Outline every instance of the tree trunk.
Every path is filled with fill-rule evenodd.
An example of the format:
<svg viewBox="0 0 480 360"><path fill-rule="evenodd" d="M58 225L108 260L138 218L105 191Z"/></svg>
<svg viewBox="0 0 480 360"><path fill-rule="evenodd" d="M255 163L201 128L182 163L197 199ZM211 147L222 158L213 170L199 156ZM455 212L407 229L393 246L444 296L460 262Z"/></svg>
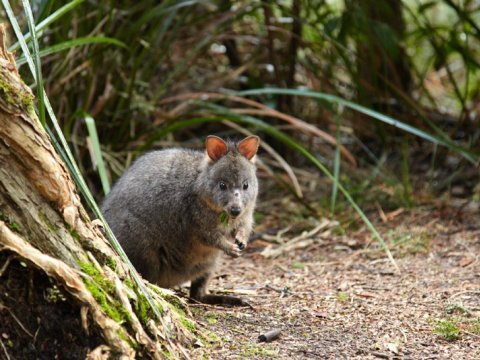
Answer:
<svg viewBox="0 0 480 360"><path fill-rule="evenodd" d="M82 205L71 178L64 164L53 148L50 140L35 114L32 92L19 78L13 57L6 49L4 28L0 24L0 358L34 359L39 358L161 358L166 356L187 357L182 347L195 338L189 329L190 322L182 317L182 312L163 299L166 295L178 306L185 307L181 300L166 291L146 283L152 297L162 313L163 321L156 321L144 297L133 284L126 266L112 249L98 227L93 224Z"/></svg>
<svg viewBox="0 0 480 360"><path fill-rule="evenodd" d="M359 1L347 0L345 14L348 23L352 23L355 27L355 34L357 53L357 72L359 88L359 101L370 106L381 105L386 106L391 98L401 98L400 94L408 94L410 90L412 79L403 44L405 29L405 25L402 13L402 4L400 0L389 0L385 1L363 0Z"/></svg>

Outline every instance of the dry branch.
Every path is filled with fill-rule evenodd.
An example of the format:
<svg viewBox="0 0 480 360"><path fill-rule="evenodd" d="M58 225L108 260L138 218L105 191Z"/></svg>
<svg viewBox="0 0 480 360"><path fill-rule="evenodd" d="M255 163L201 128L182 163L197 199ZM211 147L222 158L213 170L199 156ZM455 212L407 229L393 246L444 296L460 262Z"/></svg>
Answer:
<svg viewBox="0 0 480 360"><path fill-rule="evenodd" d="M259 342L270 342L275 340L278 339L281 333L281 329L273 329L259 336L258 339Z"/></svg>
<svg viewBox="0 0 480 360"><path fill-rule="evenodd" d="M304 248L308 246L316 240L313 237L321 231L334 226L338 224L336 222L325 219L321 219L323 220L312 230L303 232L302 234L286 242L283 242L279 247L273 248L270 246L265 248L261 253L264 257L270 257L274 258L279 256L284 253L292 251L296 249Z"/></svg>

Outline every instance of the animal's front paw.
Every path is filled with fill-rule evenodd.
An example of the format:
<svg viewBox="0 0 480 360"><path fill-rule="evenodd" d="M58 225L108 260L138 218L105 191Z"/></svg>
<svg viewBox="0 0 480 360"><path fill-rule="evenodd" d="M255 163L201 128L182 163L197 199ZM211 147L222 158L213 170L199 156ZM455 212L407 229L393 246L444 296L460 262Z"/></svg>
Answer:
<svg viewBox="0 0 480 360"><path fill-rule="evenodd" d="M248 237L242 229L241 229L234 235L235 243L240 250L244 250L246 247L248 243Z"/></svg>
<svg viewBox="0 0 480 360"><path fill-rule="evenodd" d="M224 251L226 254L235 258L236 258L242 255L242 249L236 244L229 244L229 245Z"/></svg>
<svg viewBox="0 0 480 360"><path fill-rule="evenodd" d="M243 242L241 239L237 238L235 240L235 244L237 245L238 249L242 251L243 250L246 248L246 242Z"/></svg>

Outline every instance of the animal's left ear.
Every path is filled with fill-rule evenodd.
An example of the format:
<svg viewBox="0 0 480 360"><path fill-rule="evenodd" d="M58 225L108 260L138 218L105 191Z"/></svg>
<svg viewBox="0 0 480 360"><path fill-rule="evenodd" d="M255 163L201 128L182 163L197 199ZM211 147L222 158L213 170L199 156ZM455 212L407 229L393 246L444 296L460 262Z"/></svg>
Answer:
<svg viewBox="0 0 480 360"><path fill-rule="evenodd" d="M237 148L240 153L241 154L249 160L254 161L254 156L256 155L260 142L260 140L258 136L252 135L247 137L241 141L237 144Z"/></svg>
<svg viewBox="0 0 480 360"><path fill-rule="evenodd" d="M211 135L207 137L206 142L206 148L207 154L210 159L215 162L219 160L219 159L227 154L228 150L228 146L226 142L222 139L216 136Z"/></svg>

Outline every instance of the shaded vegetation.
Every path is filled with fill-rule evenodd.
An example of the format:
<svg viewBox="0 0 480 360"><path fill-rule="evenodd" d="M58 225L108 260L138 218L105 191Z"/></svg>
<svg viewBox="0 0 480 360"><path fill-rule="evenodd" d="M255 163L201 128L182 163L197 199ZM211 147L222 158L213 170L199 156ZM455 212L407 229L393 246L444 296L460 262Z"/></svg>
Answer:
<svg viewBox="0 0 480 360"><path fill-rule="evenodd" d="M393 262L393 258L384 241L366 216L370 204L362 199L364 192L391 181L398 190L387 196L392 205L374 202L387 211L401 206L411 208L419 203L415 194L418 190L430 197L453 193L474 200L478 182L478 115L476 111L478 88L476 60L479 34L475 25L478 6L470 2L458 6L446 0L423 3L394 0L380 4L374 1L316 2L295 0L290 2L173 1L132 3L127 1L109 3L74 1L60 7L53 1L34 3L35 32L31 12L25 11L29 32L23 40L17 28L16 33L24 54L18 61L19 67L27 61L38 88L46 85L47 94L57 106L56 117L60 119L62 128L52 119L68 165L96 217L102 217L88 189L93 189L97 199L110 190L110 185L139 154L151 148L173 145L197 146L207 133L233 134L239 131L255 132L262 136L266 149L273 159L262 162L262 168L282 186L295 192L307 209L318 215L327 211L314 205L327 194L319 189L305 199L291 164L306 168L313 166L331 181L330 212L336 211L339 192L354 209ZM52 111L42 91L38 91L40 121L45 122L45 107L52 118ZM358 167L370 172L367 182L355 179ZM452 26L463 34L460 40L452 34L445 36L445 26ZM65 144L64 135L73 148L81 173ZM345 171L351 185L345 188L340 181ZM23 41L28 41L31 46L30 54ZM281 171L288 175L287 182L282 178Z"/></svg>
<svg viewBox="0 0 480 360"><path fill-rule="evenodd" d="M211 2L189 1L169 1L115 2L77 1L69 3L70 10L53 19L48 19L62 4L55 1L33 2L36 23L48 20L39 33L40 49L52 49L43 53L42 70L47 92L62 123L64 133L73 146L89 185L101 196L101 187L85 123L86 117L94 118L110 180L115 179L147 143L154 147L183 142L186 147L199 145L198 139L211 132L232 133L228 125L186 123L182 126L170 128L176 121L202 117L223 115L209 105L213 102L228 107L240 116L254 116L292 135L328 166L341 162L340 174L355 164L334 156L335 149L294 122L287 127L270 109L301 119L329 133L355 155L355 163L373 172L369 186L386 181L387 172L393 171L406 203L413 205L415 181L410 179L414 165L429 175L427 188L437 193L451 190L461 179L466 186L462 191L467 197L473 194L478 177L464 175L468 164L457 155L458 146L470 151L472 159L478 158L478 67L479 57L478 4L469 0L461 4L445 0L424 2L404 1L389 1L380 6L375 1L343 2L308 1L270 2L220 0ZM440 148L349 110L344 111L337 101L271 93L254 95L253 99L267 105L267 109L260 109L255 104L234 102L229 96L214 100L207 92L227 93L273 86L288 89L307 89L339 96L379 111L447 143L447 149ZM299 160L294 151L285 149L278 140L263 136L287 160ZM253 123L249 131L260 132ZM356 183L347 188L355 193Z"/></svg>

